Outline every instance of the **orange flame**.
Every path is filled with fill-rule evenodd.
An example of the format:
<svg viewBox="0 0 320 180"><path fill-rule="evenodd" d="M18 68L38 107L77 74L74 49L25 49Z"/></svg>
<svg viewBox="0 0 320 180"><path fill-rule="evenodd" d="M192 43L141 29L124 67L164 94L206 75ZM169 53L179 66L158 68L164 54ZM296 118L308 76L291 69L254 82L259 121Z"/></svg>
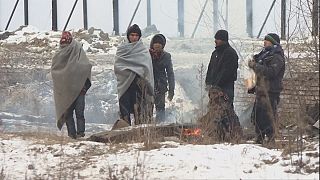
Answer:
<svg viewBox="0 0 320 180"><path fill-rule="evenodd" d="M196 128L192 129L183 129L183 135L188 136L200 136L201 134L201 129L199 128Z"/></svg>

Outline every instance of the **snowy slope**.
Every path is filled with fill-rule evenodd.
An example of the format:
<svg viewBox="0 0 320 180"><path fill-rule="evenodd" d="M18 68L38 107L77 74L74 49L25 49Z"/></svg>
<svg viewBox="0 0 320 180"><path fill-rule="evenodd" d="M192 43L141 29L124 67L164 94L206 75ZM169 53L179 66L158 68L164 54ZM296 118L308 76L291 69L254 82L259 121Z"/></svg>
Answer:
<svg viewBox="0 0 320 180"><path fill-rule="evenodd" d="M270 149L250 144L244 144L234 145L228 144L200 145L180 144L176 142L168 141L159 144L159 149L145 150L143 144L131 144L109 145L99 143L84 141L71 141L58 137L51 136L38 139L31 136L18 137L10 135L2 136L0 144L0 158L2 173L0 177L2 176L6 179L39 178L44 179L61 178L72 179L105 179L113 177L121 179L236 179L319 179L319 171L315 173L306 172L307 166L311 169L319 168L319 160L318 156L319 148L319 143L312 143L308 145L312 150L303 152L302 161L307 164L302 168L301 172L294 173L298 166L293 164L300 158L295 154L292 155L292 163L289 155L282 155L282 151Z"/></svg>

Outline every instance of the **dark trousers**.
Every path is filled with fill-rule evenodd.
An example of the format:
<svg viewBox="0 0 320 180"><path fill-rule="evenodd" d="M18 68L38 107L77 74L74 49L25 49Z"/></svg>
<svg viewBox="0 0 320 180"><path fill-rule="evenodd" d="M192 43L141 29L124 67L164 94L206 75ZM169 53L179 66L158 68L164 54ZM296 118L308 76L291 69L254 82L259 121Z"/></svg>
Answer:
<svg viewBox="0 0 320 180"><path fill-rule="evenodd" d="M69 137L70 136L76 136L76 134L81 134L85 132L85 120L84 116L85 102L85 95L79 95L66 112L66 123ZM77 130L76 129L74 120L73 115L73 111L75 111L76 118Z"/></svg>
<svg viewBox="0 0 320 180"><path fill-rule="evenodd" d="M161 93L159 92L157 93L155 93L155 99L154 103L155 101L156 115L156 119L159 123L160 122L165 120L165 94L167 93L163 92Z"/></svg>
<svg viewBox="0 0 320 180"><path fill-rule="evenodd" d="M256 96L255 105L254 105L252 117L255 124L255 131L259 139L263 140L266 134L269 138L274 138L274 132L276 120L277 107L279 103L280 99L280 94L273 94L269 93L268 95L258 95Z"/></svg>
<svg viewBox="0 0 320 180"><path fill-rule="evenodd" d="M139 104L140 100L141 100L142 94L141 88L137 85L137 83L136 79L135 79L125 93L121 96L119 100L120 114L120 118L124 120L128 121L129 124L131 124L130 114L135 114L135 104Z"/></svg>
<svg viewBox="0 0 320 180"><path fill-rule="evenodd" d="M229 99L228 101L229 101L233 109L234 107L233 103L234 101L234 81L233 83L229 83L221 87L220 87L224 92L225 93L226 93Z"/></svg>

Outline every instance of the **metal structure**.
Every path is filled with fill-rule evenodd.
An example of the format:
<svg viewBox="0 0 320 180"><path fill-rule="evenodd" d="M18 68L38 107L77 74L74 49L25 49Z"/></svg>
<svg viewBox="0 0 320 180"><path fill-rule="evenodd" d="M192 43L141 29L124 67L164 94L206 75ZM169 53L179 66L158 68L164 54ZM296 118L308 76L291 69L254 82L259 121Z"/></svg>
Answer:
<svg viewBox="0 0 320 180"><path fill-rule="evenodd" d="M24 21L25 25L28 25L29 23L29 18L28 13L29 15L28 8L28 0L24 0Z"/></svg>
<svg viewBox="0 0 320 180"><path fill-rule="evenodd" d="M180 37L185 37L185 13L184 15L185 1L183 0L177 0L178 14L178 32ZM246 19L247 25L246 30L249 37L253 37L253 0L246 0ZM313 0L312 25L312 34L319 34L319 0ZM120 35L119 24L119 0L112 0L113 6L113 30L115 35ZM281 39L286 39L286 0L281 0ZM219 19L219 0L212 0L213 6L213 31L216 32L220 26ZM58 29L58 21L57 6L58 0L51 0L52 4L52 30L57 31ZM84 29L88 30L88 4L89 0L83 0L83 25ZM209 0L206 0L204 4L200 13L193 31L191 36L193 39L195 35L204 13L205 9L207 6ZM29 26L29 0L24 0L24 24ZM152 15L151 0L146 0L147 7L147 26L150 26L152 23ZM276 0L273 1L270 8L266 16L257 36L259 38L266 23L273 8L275 4ZM225 28L228 29L228 19L229 14L228 10L229 0L223 1L221 2L225 3L225 16L224 20ZM15 4L5 28L6 31L9 27L20 0L16 0ZM66 30L78 1L79 0L75 0L73 6L63 29ZM136 6L132 16L128 25L130 27L133 21L140 6L142 0L139 0Z"/></svg>
<svg viewBox="0 0 320 180"><path fill-rule="evenodd" d="M88 15L87 10L87 0L83 0L83 17L84 29L87 30L88 28L88 18L87 13Z"/></svg>
<svg viewBox="0 0 320 180"><path fill-rule="evenodd" d="M6 26L5 30L7 30L9 26L11 21L16 9L19 2L19 0L17 0L12 11L9 19Z"/></svg>
<svg viewBox="0 0 320 180"><path fill-rule="evenodd" d="M178 0L178 29L179 35L180 37L184 37L184 0Z"/></svg>
<svg viewBox="0 0 320 180"><path fill-rule="evenodd" d="M151 26L151 0L147 0L147 26Z"/></svg>
<svg viewBox="0 0 320 180"><path fill-rule="evenodd" d="M66 23L63 29L63 31L65 31L69 23L71 17L78 2L78 0L75 0L75 2L70 13Z"/></svg>
<svg viewBox="0 0 320 180"><path fill-rule="evenodd" d="M57 0L52 0L52 29L53 31L57 31L58 29L57 14Z"/></svg>
<svg viewBox="0 0 320 180"><path fill-rule="evenodd" d="M270 8L264 21L262 26L259 31L257 38L259 38L263 29L270 14L272 9L273 9L274 5L276 1L277 0L274 0L272 3Z"/></svg>
<svg viewBox="0 0 320 180"><path fill-rule="evenodd" d="M312 35L314 36L318 36L320 31L319 20L320 19L319 10L320 6L319 5L319 0L313 0L312 15ZM319 42L318 43L319 45Z"/></svg>
<svg viewBox="0 0 320 180"><path fill-rule="evenodd" d="M131 26L132 23L138 9L140 5L141 1L142 0L138 0L140 1L138 2L134 12L130 21L127 29Z"/></svg>
<svg viewBox="0 0 320 180"><path fill-rule="evenodd" d="M199 25L201 19L203 15L205 9L208 2L208 0L206 0L204 5L202 9L199 17L197 21L196 25L192 34L191 38L194 38L195 33Z"/></svg>
<svg viewBox="0 0 320 180"><path fill-rule="evenodd" d="M228 30L228 26L229 22L228 24L229 18L229 0L226 0L226 7L225 5L226 10L224 11L226 11L225 20L225 26L226 30Z"/></svg>
<svg viewBox="0 0 320 180"><path fill-rule="evenodd" d="M281 0L281 39L285 40L286 38L286 0Z"/></svg>
<svg viewBox="0 0 320 180"><path fill-rule="evenodd" d="M253 36L253 10L252 8L253 4L252 0L246 0L246 18L247 26L246 30L248 34L248 36L252 38Z"/></svg>
<svg viewBox="0 0 320 180"><path fill-rule="evenodd" d="M216 32L218 31L219 23L219 17L218 12L219 14L218 5L218 0L213 0L213 31Z"/></svg>
<svg viewBox="0 0 320 180"><path fill-rule="evenodd" d="M113 30L115 34L115 35L119 35L119 0L113 0Z"/></svg>

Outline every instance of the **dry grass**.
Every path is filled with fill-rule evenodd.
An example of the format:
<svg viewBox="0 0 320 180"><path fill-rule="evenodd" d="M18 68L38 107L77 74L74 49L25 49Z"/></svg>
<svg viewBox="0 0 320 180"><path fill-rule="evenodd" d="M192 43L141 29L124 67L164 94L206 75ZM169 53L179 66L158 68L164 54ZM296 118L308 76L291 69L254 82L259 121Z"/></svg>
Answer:
<svg viewBox="0 0 320 180"><path fill-rule="evenodd" d="M60 144L64 145L70 142L74 142L77 140L73 140L63 135L58 135L54 133L42 132L17 132L13 133L4 133L0 134L0 136L2 139L9 140L12 138L21 138L24 140L29 140L33 142L35 144L52 145L56 144Z"/></svg>
<svg viewBox="0 0 320 180"><path fill-rule="evenodd" d="M2 168L1 166L0 179L0 180L4 180L6 176L4 170L3 166Z"/></svg>
<svg viewBox="0 0 320 180"><path fill-rule="evenodd" d="M218 87L214 87L209 90L209 97L210 99L208 107L208 113L202 117L198 120L199 126L202 131L202 135L205 143L223 142L223 141L235 143L239 143L242 137L242 130L238 118L228 101L226 101L224 96L223 96L222 92Z"/></svg>

